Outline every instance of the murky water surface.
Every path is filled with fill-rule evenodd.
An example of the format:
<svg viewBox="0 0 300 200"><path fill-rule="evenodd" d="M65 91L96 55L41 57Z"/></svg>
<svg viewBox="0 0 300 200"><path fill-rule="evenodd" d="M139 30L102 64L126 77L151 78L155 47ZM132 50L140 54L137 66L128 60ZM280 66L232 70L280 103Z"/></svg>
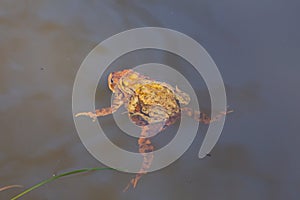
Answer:
<svg viewBox="0 0 300 200"><path fill-rule="evenodd" d="M135 190L123 194L122 190L133 175L120 172L105 171L73 176L53 182L28 194L23 199L149 199L271 199L298 199L300 195L299 128L300 74L299 61L300 44L299 17L299 2L278 0L272 1L189 1L124 1L116 0L88 1L68 0L64 1L36 0L16 1L4 0L0 1L0 114L1 131L0 150L0 186L18 184L28 187L57 173L88 167L104 166L91 156L80 141L74 126L71 107L72 88L76 73L85 56L100 42L117 33L132 28L148 26L158 26L174 29L192 37L203 45L213 58L218 66L227 88L228 103L235 112L228 117L221 137L211 156L200 161L197 156L206 127L201 127L195 141L186 153L178 160L168 167L143 177ZM197 78L188 64L172 55L159 56L161 51L143 51L119 59L109 69L106 74L115 69L155 61L170 65L179 70L184 71L201 99L200 107L209 111L209 102L207 90L202 80ZM136 150L135 141L124 137L113 124L112 119L108 117L102 121L111 132L113 141L126 149ZM109 105L110 95L103 77L96 98L98 107ZM0 199L7 199L23 190L12 189L0 193ZM165 142L159 140L155 143Z"/></svg>

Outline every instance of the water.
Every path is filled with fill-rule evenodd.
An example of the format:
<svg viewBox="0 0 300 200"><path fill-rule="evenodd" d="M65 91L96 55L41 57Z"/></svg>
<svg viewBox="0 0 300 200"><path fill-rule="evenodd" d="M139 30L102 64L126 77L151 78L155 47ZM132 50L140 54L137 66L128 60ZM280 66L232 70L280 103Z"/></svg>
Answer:
<svg viewBox="0 0 300 200"><path fill-rule="evenodd" d="M23 1L1 0L0 5L0 105L1 118L0 185L19 184L29 187L53 174L81 168L103 166L89 154L80 141L74 126L71 108L71 99L73 83L77 71L84 58L98 43L115 34L131 28L150 26L157 26L169 28L182 32L192 37L203 45L217 64L226 84L228 103L235 112L228 117L220 139L211 156L202 160L196 158L206 127L199 128L199 135L186 153L176 162L164 169L147 175L142 178L137 188L126 193L121 191L133 175L120 172L104 171L65 178L49 184L26 195L23 199L181 199L294 199L300 196L299 188L300 182L298 152L299 138L299 83L299 55L300 45L298 20L300 16L298 10L300 2L283 0L242 2L238 1L215 2L205 1L112 1L37 1L31 0ZM116 61L119 67L151 61L151 58L173 65L178 69L186 69L187 63L165 55L160 59L157 51L143 57L141 53ZM192 70L187 70L185 75L190 78L203 102L200 106L209 111L209 102L206 88L204 84L195 80ZM109 92L105 85L100 85L100 90L104 95L97 94L97 106L107 106L109 102ZM133 150L135 141L123 142L122 133L113 133L119 135L121 139L112 138L119 144ZM22 190L12 189L0 193L0 199L8 199ZM111 117L103 120L107 125L111 124ZM117 64L109 69L115 69ZM103 77L102 83L106 83Z"/></svg>

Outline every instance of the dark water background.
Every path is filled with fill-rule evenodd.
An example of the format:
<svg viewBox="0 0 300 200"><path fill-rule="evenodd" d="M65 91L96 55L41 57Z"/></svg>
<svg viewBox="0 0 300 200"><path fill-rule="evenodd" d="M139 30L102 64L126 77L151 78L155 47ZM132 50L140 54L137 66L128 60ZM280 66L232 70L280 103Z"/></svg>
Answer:
<svg viewBox="0 0 300 200"><path fill-rule="evenodd" d="M27 187L47 178L54 174L81 168L103 166L89 154L79 139L74 126L71 107L71 101L73 82L77 71L84 58L98 43L115 34L128 29L147 26L158 26L172 29L185 33L203 45L215 61L223 77L227 89L228 103L235 112L228 117L221 138L212 153L212 157L199 160L197 156L205 127L199 128L199 135L185 154L171 166L144 176L136 189L125 193L121 191L133 175L120 172L105 171L73 176L53 182L28 194L23 199L193 199L260 199L264 200L299 199L300 193L299 130L300 96L299 92L300 18L300 1L266 0L240 1L236 0L222 1L156 1L103 0L99 1L59 0L26 0L22 1L0 0L0 119L1 129L0 152L0 187L12 184L21 184ZM151 61L151 56L144 59L137 52L136 56L117 61L119 67ZM108 90L105 85L101 86L97 106L108 105L110 100ZM0 199L8 199L22 190L18 188L0 192ZM195 89L204 100L208 97L205 85L201 83ZM178 65L181 61L164 56L161 60L170 65ZM185 70L186 75L194 85L198 83L191 71ZM209 111L209 101L205 100L200 106ZM127 143L119 141L124 146L135 145L134 140ZM150 53L155 60L158 52ZM112 124L111 119L107 117L106 124ZM112 133L118 130L112 127ZM117 64L109 69L116 69Z"/></svg>

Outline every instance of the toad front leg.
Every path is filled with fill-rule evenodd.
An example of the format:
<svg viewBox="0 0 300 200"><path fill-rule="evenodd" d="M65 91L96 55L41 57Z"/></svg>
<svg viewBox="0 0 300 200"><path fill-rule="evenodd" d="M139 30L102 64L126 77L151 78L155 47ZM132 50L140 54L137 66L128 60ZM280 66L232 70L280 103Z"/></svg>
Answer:
<svg viewBox="0 0 300 200"><path fill-rule="evenodd" d="M76 114L75 117L82 116L87 116L93 119L93 121L96 121L97 117L101 116L105 116L111 114L115 112L123 105L122 94L114 93L113 102L112 101L112 106L107 108L98 109L93 112L81 112Z"/></svg>

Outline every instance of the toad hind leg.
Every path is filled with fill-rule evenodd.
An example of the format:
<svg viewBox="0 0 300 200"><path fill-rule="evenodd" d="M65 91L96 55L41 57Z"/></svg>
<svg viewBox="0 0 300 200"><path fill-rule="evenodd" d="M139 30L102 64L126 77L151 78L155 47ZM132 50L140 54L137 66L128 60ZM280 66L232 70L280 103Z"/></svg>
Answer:
<svg viewBox="0 0 300 200"><path fill-rule="evenodd" d="M153 160L153 153L154 147L151 143L150 139L146 137L148 137L163 130L163 123L160 123L156 124L150 124L142 127L141 135L138 141L139 148L139 152L143 155L143 162L141 167L139 171L134 178L132 178L130 182L128 184L123 191L127 191L130 187L131 185L134 189L135 188L140 178L147 173L147 171L150 167Z"/></svg>
<svg viewBox="0 0 300 200"><path fill-rule="evenodd" d="M197 121L201 122L205 124L209 124L210 123L218 120L222 117L234 111L232 110L221 112L213 118L211 118L205 113L198 111L194 111L193 109L186 107L182 108L181 109L182 114L183 114L193 118Z"/></svg>

